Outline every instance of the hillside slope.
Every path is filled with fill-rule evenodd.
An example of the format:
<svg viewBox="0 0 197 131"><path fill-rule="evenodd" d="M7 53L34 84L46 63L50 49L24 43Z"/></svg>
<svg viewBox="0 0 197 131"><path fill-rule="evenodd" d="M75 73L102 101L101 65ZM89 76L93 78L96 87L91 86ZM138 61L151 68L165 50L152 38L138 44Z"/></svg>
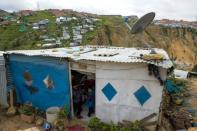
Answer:
<svg viewBox="0 0 197 131"><path fill-rule="evenodd" d="M9 13L5 11L0 9L0 16L4 16L9 14Z"/></svg>
<svg viewBox="0 0 197 131"><path fill-rule="evenodd" d="M169 54L172 59L176 59L176 62L180 64L185 65L190 69L195 64L197 53L197 33L194 29L188 28L173 28L158 26L153 24L149 26L143 34L143 38L141 34L133 35L129 33L129 31L125 25L121 16L101 16L89 14L86 14L68 10L59 12L55 9L56 13L72 16L79 18L90 17L95 17L100 19L101 21L94 24L96 30L87 32L84 36L81 45L91 44L96 45L109 45L113 46L136 47L145 47L144 42L148 43L153 47L162 48L166 50ZM42 45L43 43L40 39L40 35L45 35L52 36L56 38L62 35L62 30L63 26L68 27L69 33L72 32L72 29L77 23L72 21L67 23L64 25L57 25L55 22L57 15L50 10L45 10L43 11L37 11L32 13L32 15L18 19L24 22L18 23L15 21L10 21L8 25L4 26L0 26L0 50L21 49L36 49L41 48L36 45ZM32 23L36 22L45 19L50 20L48 27L44 30L40 30L40 31L32 29ZM19 29L24 23L26 27L26 32L20 32ZM68 41L63 41L61 47L68 46L71 41L67 40ZM130 21L131 25L136 21ZM72 38L72 33L70 34Z"/></svg>
<svg viewBox="0 0 197 131"><path fill-rule="evenodd" d="M149 43L152 47L162 48L166 50L172 59L175 59L177 63L184 65L189 68L193 67L196 58L197 52L197 33L194 29L188 28L176 28L164 27L156 25L151 25L144 31L143 36L140 34L132 35L134 34L129 33L129 31L122 21L121 22L120 18L115 18L117 19L112 22L114 23L110 23L104 22L104 25L101 30L99 30L97 36L89 43L93 44L97 44L102 43L115 46L134 47L147 47L143 43L145 42Z"/></svg>

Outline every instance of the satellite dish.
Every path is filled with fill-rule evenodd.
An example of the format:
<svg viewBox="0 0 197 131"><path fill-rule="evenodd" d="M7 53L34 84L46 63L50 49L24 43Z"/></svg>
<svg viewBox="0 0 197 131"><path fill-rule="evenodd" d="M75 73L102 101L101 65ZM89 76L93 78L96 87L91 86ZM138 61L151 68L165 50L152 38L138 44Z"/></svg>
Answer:
<svg viewBox="0 0 197 131"><path fill-rule="evenodd" d="M141 37L142 37L141 39L143 40L143 36L144 37L142 32L143 32L148 25L151 24L155 16L155 13L153 12L149 12L151 13L148 13L143 16L136 22L135 23L132 27L128 24L128 18L126 19L125 17L125 23L127 27L128 27L132 34L136 34L141 33ZM151 54L156 54L156 52L151 47L148 43L144 42L144 43L147 47L151 49Z"/></svg>
<svg viewBox="0 0 197 131"><path fill-rule="evenodd" d="M146 27L151 23L152 23L153 20L155 16L155 13L153 12L149 12L151 13L148 13L140 18L133 26L131 29L131 33L134 34L140 33L143 32Z"/></svg>

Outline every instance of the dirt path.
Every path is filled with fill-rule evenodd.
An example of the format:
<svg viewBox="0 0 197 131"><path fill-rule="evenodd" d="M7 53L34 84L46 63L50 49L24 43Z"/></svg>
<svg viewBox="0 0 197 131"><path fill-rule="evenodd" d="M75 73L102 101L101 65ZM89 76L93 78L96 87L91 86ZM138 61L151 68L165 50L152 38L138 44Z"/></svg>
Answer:
<svg viewBox="0 0 197 131"><path fill-rule="evenodd" d="M184 107L183 108L187 109L191 114L192 112L193 117L197 118L197 78L193 78L189 80L190 87L189 88L189 93L190 95L186 100L187 105Z"/></svg>
<svg viewBox="0 0 197 131"><path fill-rule="evenodd" d="M191 106L197 109L197 78L193 79L191 79L191 91L192 97L191 95L191 100L190 103L191 101Z"/></svg>
<svg viewBox="0 0 197 131"><path fill-rule="evenodd" d="M5 114L6 110L2 110L0 107L0 131L42 131L44 130L40 127L36 127L35 124L29 124L21 120L20 116L18 115L11 117L7 117ZM68 126L70 126L81 125L87 129L88 129L87 124L87 122L85 121L79 120L81 119L74 119L76 118L72 119L73 120L69 122Z"/></svg>
<svg viewBox="0 0 197 131"><path fill-rule="evenodd" d="M11 117L9 117L5 116L5 113L4 112L0 110L0 131L14 131L27 129L34 126L35 125L26 123L21 120L19 115Z"/></svg>

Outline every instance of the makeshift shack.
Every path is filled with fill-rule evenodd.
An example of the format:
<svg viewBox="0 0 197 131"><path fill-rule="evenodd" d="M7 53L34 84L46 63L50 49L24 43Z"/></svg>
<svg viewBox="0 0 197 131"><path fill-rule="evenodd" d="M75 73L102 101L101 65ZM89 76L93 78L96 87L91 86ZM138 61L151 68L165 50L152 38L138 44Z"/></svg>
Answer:
<svg viewBox="0 0 197 131"><path fill-rule="evenodd" d="M158 118L159 110L162 99L163 83L166 79L167 75L167 69L171 68L173 65L165 51L161 49L154 49L159 55L159 59L155 56L153 60L149 57L151 50L147 49L99 46L80 46L76 47L39 50L28 50L10 51L6 53L9 57L9 61L11 66L11 70L17 92L18 101L23 103L27 101L32 103L35 106L42 109L46 109L51 106L63 106L65 103L73 114L73 86L84 80L76 78L94 79L95 83L95 87L93 88L95 91L95 115L102 120L106 122L112 121L116 123L123 120L128 120L132 121L141 119L153 113L158 114L152 119L157 120ZM77 72L74 75L73 71ZM75 77L75 82L72 81Z"/></svg>
<svg viewBox="0 0 197 131"><path fill-rule="evenodd" d="M6 72L5 63L3 55L3 52L0 51L0 105L4 106L4 107L8 106L7 101L7 97L6 82Z"/></svg>

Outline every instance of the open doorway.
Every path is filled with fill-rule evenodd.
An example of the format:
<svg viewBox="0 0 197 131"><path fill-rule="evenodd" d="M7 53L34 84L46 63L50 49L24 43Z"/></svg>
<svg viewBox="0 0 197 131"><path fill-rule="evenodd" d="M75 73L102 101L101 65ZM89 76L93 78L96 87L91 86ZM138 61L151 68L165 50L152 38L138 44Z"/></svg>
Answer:
<svg viewBox="0 0 197 131"><path fill-rule="evenodd" d="M72 90L73 108L74 116L81 119L88 120L95 115L95 74L93 73L78 71L71 70L72 82Z"/></svg>

